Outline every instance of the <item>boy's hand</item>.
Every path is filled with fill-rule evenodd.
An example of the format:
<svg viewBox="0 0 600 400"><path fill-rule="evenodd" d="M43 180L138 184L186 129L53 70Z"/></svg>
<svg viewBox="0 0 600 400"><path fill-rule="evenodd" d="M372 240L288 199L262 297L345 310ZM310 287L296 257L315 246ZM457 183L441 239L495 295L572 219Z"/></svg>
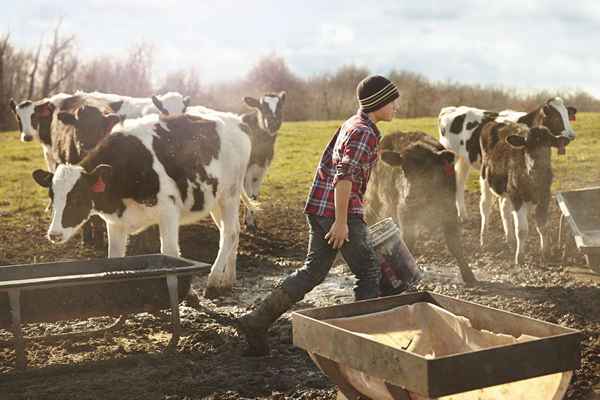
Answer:
<svg viewBox="0 0 600 400"><path fill-rule="evenodd" d="M325 239L327 239L329 244L335 249L339 249L343 246L344 242L349 241L348 237L349 231L347 223L337 222L339 221L335 220L329 231L325 236Z"/></svg>

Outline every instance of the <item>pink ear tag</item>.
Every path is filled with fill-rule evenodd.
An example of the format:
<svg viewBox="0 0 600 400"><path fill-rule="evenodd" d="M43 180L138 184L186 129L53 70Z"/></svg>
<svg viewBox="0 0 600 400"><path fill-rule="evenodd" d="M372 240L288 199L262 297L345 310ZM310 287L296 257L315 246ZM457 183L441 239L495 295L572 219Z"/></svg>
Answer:
<svg viewBox="0 0 600 400"><path fill-rule="evenodd" d="M106 187L106 185L103 180L101 176L99 176L98 179L92 187L91 190L95 193L102 193L105 191Z"/></svg>
<svg viewBox="0 0 600 400"><path fill-rule="evenodd" d="M444 160L443 163L443 168L446 175L447 176L449 177L454 176L455 173L454 166L446 160Z"/></svg>

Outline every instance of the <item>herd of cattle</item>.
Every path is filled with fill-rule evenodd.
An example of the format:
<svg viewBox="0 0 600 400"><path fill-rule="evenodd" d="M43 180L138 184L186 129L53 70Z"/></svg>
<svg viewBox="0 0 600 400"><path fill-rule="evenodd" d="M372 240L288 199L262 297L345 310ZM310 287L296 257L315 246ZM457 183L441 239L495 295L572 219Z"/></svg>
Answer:
<svg viewBox="0 0 600 400"><path fill-rule="evenodd" d="M52 217L47 237L54 243L66 242L93 216L98 216L106 223L109 257L124 257L128 236L156 223L159 227L162 254L179 256L179 225L192 222L210 215L220 231L219 249L208 279L205 295L213 298L231 289L236 278L236 259L240 228L239 215L240 200L246 208L245 223L248 229L255 229L255 212L260 186L273 159L277 133L281 125L286 93L268 93L258 99L246 97L243 102L253 110L241 115L189 104L189 98L173 92L151 98L137 98L97 92L73 94L60 94L37 101L10 102L24 141L39 140L48 169L33 171L34 181L48 189ZM522 263L528 231L527 216L529 207L536 206L535 218L543 255L548 252L547 217L552 179L550 148L557 147L560 155L575 135L569 121L575 119L576 109L565 106L561 98L553 98L528 114L508 110L497 113L464 106L443 108L439 116L440 142L423 132L392 133L381 140L381 159L373 173L366 197L366 218L368 223L390 216L400 225L408 248L415 248L417 225L443 229L448 249L457 260L464 283L473 284L476 280L465 259L460 240L460 220L465 218L464 185L470 167L481 166L481 242L483 246L494 194L500 198L500 209L507 242L515 248L515 263Z"/></svg>

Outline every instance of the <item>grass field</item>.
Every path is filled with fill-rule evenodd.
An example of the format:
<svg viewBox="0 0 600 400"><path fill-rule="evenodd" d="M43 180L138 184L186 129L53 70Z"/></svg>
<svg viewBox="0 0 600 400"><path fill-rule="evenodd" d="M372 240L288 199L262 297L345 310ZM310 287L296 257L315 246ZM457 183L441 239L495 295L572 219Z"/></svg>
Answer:
<svg viewBox="0 0 600 400"><path fill-rule="evenodd" d="M261 202L280 203L291 206L300 206L304 200L313 177L314 171L323 150L340 121L326 121L324 122L290 122L283 124L276 146L276 155L262 190ZM45 190L37 186L30 177L33 169L45 167L39 143L20 143L17 131L0 134L0 214L7 223L22 221L23 213L30 213L39 217L47 203ZM600 113L580 113L574 125L578 138L568 146L566 156L558 157L553 151L555 178L553 190L559 190L593 184L600 184ZM420 118L418 119L397 119L388 123L380 123L379 126L384 134L399 130L405 131L416 130L424 131L437 137L437 123L435 118ZM468 185L469 190L478 191L477 173L473 170Z"/></svg>

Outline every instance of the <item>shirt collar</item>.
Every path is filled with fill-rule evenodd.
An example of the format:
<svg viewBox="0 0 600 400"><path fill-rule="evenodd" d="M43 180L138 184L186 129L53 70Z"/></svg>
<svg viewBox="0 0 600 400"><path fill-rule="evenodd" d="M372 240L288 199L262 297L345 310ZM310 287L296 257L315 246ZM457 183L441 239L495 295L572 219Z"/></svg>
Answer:
<svg viewBox="0 0 600 400"><path fill-rule="evenodd" d="M376 125L361 108L359 108L357 112L357 116L363 121L364 121L366 125L373 129L373 130L379 138L380 136L381 138L381 134L379 130Z"/></svg>

